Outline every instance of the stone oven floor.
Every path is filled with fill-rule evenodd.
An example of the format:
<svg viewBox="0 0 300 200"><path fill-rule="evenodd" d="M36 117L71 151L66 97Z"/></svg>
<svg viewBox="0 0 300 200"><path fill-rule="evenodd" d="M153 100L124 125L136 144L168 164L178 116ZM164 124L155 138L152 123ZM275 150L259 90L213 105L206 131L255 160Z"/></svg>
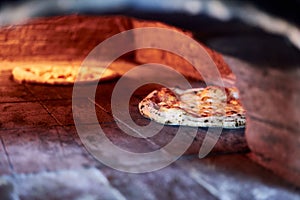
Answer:
<svg viewBox="0 0 300 200"><path fill-rule="evenodd" d="M0 175L0 199L7 199L11 197L25 199L173 199L299 199L300 191L287 183L269 171L250 160L246 153L224 154L215 154L200 160L196 154L185 154L177 161L167 167L157 171L143 174L132 174L117 171L102 164L91 156L84 147L77 134L72 115L72 87L32 85L26 84L20 85L11 80L11 73L8 66L4 71L4 66L0 75ZM135 151L144 152L157 147L155 141L149 145L121 135L117 128L113 118L107 111L110 104L110 95L98 102L96 109L99 122L114 143L122 147L131 149L129 144L135 144ZM132 116L140 123L148 123L145 119L137 113L137 102L148 92L146 88L132 98L130 105ZM100 85L106 90L111 90L116 82L108 82ZM166 129L165 135L172 135L171 129ZM148 160L150 164L155 161Z"/></svg>

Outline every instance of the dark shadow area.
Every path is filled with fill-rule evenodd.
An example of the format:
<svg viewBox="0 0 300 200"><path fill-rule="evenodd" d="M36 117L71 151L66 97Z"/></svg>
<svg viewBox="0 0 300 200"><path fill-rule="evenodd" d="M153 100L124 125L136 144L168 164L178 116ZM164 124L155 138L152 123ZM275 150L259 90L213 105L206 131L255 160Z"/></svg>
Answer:
<svg viewBox="0 0 300 200"><path fill-rule="evenodd" d="M258 67L271 67L283 70L287 70L295 68L299 68L300 58L300 51L286 38L282 36L269 33L257 27L251 26L238 20L222 21L202 15L193 16L181 13L167 13L163 14L159 13L148 13L128 12L123 14L141 19L159 21L193 32L196 39L211 48L223 54L238 58L250 63Z"/></svg>
<svg viewBox="0 0 300 200"><path fill-rule="evenodd" d="M284 1L276 0L248 0L248 2L255 4L257 7L269 13L276 16L280 16L286 19L291 22L297 24L299 27L300 23L300 14L299 10L300 6L300 0L288 0Z"/></svg>

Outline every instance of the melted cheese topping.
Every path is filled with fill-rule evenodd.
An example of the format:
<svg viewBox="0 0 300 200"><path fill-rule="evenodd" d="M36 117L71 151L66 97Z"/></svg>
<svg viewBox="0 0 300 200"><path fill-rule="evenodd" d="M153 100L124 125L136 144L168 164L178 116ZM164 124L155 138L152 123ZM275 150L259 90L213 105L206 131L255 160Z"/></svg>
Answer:
<svg viewBox="0 0 300 200"><path fill-rule="evenodd" d="M244 116L245 111L240 102L238 98L238 90L235 88L229 88L223 89L219 87L214 86L210 86L205 88L193 89L184 91L177 89L172 90L165 88L163 88L152 96L151 100L157 104L161 109L170 108L179 108L184 110L190 114L195 115L200 117L219 116L230 116L239 114Z"/></svg>

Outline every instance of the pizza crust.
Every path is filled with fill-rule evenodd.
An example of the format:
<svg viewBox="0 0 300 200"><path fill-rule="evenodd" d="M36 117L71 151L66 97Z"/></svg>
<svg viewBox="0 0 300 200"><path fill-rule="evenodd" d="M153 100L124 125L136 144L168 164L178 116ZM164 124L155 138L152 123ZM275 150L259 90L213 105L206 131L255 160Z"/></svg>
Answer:
<svg viewBox="0 0 300 200"><path fill-rule="evenodd" d="M226 88L222 91L219 87L211 86L206 88L196 88L187 90L183 90L176 88L169 89L163 88L160 91L156 90L151 93L139 103L139 110L142 115L159 123L170 125L181 125L195 127L211 127L234 128L244 128L246 123L245 112L238 98L238 91L234 88ZM221 92L225 91L225 93Z"/></svg>
<svg viewBox="0 0 300 200"><path fill-rule="evenodd" d="M105 69L101 68L84 68L80 70L80 67L64 66L31 66L29 67L15 67L12 72L13 78L16 82L21 83L35 83L39 84L60 85L67 85L74 84L75 81L82 83L85 83L97 81L105 81L112 80L121 76L115 71L109 69ZM100 76L102 78L99 80Z"/></svg>

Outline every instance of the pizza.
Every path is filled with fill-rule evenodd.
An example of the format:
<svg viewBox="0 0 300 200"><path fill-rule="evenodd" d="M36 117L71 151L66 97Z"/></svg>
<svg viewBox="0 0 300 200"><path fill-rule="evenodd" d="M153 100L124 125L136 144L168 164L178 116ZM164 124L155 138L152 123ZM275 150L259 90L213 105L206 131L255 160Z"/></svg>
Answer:
<svg viewBox="0 0 300 200"><path fill-rule="evenodd" d="M138 105L140 113L145 117L160 123L170 125L180 125L196 127L211 127L234 128L244 128L246 123L245 115L245 111L239 99L238 89L234 88L223 88L216 86L209 86L205 88L196 88L185 90L177 88L162 88L159 90L155 90L142 100Z"/></svg>
<svg viewBox="0 0 300 200"><path fill-rule="evenodd" d="M110 69L87 67L80 69L80 67L66 66L31 66L27 67L15 67L12 72L13 78L16 82L23 83L33 83L55 85L68 85L72 84L76 81L82 83L97 81L105 81L114 79L120 76L118 73Z"/></svg>

